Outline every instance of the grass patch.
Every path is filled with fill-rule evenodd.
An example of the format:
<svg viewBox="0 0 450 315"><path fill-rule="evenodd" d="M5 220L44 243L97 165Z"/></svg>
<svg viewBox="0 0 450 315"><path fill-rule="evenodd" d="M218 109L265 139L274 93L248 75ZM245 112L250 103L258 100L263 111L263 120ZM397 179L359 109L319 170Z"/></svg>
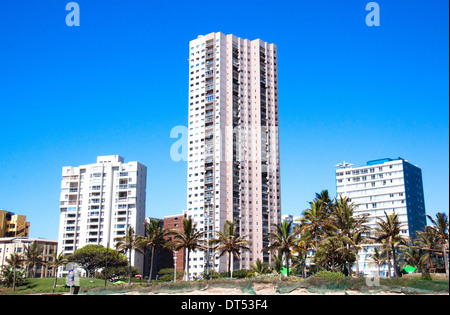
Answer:
<svg viewBox="0 0 450 315"><path fill-rule="evenodd" d="M0 286L0 294L15 294L19 295L28 294L42 294L51 293L53 287L54 281L54 277L47 277L45 278L28 278L23 286L16 287L16 292L13 292L11 287L7 288L3 286ZM86 289L102 286L104 286L104 280L99 279L82 277L80 280L80 284L81 290ZM69 293L70 289L65 287L66 283L66 278L57 278L57 285L55 289L55 293ZM108 285L112 285L109 282Z"/></svg>

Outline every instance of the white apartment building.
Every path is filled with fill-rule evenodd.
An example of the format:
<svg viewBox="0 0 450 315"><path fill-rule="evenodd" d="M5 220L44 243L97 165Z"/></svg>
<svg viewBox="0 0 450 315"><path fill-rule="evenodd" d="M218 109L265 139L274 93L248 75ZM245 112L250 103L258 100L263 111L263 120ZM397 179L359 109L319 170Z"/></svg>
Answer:
<svg viewBox="0 0 450 315"><path fill-rule="evenodd" d="M362 214L368 214L369 221L367 225L372 228L376 227L377 219L385 219L385 211L388 215L394 212L398 215L401 225L401 235L414 237L416 231L424 231L426 223L425 209L421 169L401 158L393 159L388 158L384 159L369 161L366 166L354 167L346 162L336 165L340 167L336 171L336 180L337 194L349 197L351 202L355 205L355 215ZM373 252L373 247L369 246L359 253L359 269L365 274L378 274L377 267L370 262L370 256Z"/></svg>
<svg viewBox="0 0 450 315"><path fill-rule="evenodd" d="M146 185L147 167L137 162L124 163L124 159L116 154L111 156L97 156L97 163L75 167L63 167L60 202L60 223L58 241L58 250L66 255L71 254L76 250L88 244L102 245L106 247L115 248L115 239L124 236L128 227L133 227L136 234L144 235L145 206L146 198ZM142 273L143 259L141 254L132 252L132 266L137 266Z"/></svg>
<svg viewBox="0 0 450 315"><path fill-rule="evenodd" d="M199 37L191 41L189 47L189 119L187 215L193 218L197 228L202 231L209 231L207 239L214 237L213 231L222 230L226 220L235 221L240 235L248 235L248 240L252 242L251 249L242 253L240 261L233 261L233 270L247 268L259 258L266 263L270 263L270 254L261 252L262 248L268 244L264 238L275 224L279 222L281 213L278 126L278 100L277 47L259 39L249 40L218 32ZM191 277L199 276L206 266L206 256L204 252L198 251L191 254L190 265ZM210 261L210 268L220 271L227 271L227 256L213 257Z"/></svg>

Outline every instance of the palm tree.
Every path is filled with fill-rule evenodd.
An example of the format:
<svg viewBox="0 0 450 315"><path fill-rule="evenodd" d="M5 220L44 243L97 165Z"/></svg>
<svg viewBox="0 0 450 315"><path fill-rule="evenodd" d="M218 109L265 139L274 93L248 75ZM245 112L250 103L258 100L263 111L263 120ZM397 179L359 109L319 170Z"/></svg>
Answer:
<svg viewBox="0 0 450 315"><path fill-rule="evenodd" d="M314 249L317 253L318 247L318 243L322 228L325 226L325 220L327 217L324 210L323 202L319 200L310 202L310 208L305 210L302 215L301 222L301 226L303 231L309 231L312 235L314 239L315 248Z"/></svg>
<svg viewBox="0 0 450 315"><path fill-rule="evenodd" d="M6 261L11 267L12 268L13 276L13 291L15 291L16 279L17 268L19 268L23 262L23 258L21 254L14 253L10 255L10 258L7 258Z"/></svg>
<svg viewBox="0 0 450 315"><path fill-rule="evenodd" d="M345 242L346 246L339 249L340 250L352 250L356 258L356 273L359 277L359 272L358 253L368 241L366 235L369 231L369 227L365 224L368 222L368 214L362 215L354 215L355 205L349 201L348 197L339 196L335 203L331 217L330 225L335 229L335 234L331 237L337 237ZM349 262L349 271L351 274L351 267Z"/></svg>
<svg viewBox="0 0 450 315"><path fill-rule="evenodd" d="M27 266L28 272L28 274L29 278L32 273L33 277L34 277L35 272L34 271L34 266L41 262L42 260L43 244L38 244L35 240L31 245L25 246L24 251L24 261Z"/></svg>
<svg viewBox="0 0 450 315"><path fill-rule="evenodd" d="M232 256L238 260L240 259L240 250L251 250L247 245L251 245L251 242L244 239L248 237L248 235L239 236L236 231L236 227L235 223L227 220L224 224L224 232L218 231L214 231L218 236L218 238L210 240L210 244L214 246L214 251L218 253L219 257L228 252L228 274L231 278L231 264Z"/></svg>
<svg viewBox="0 0 450 315"><path fill-rule="evenodd" d="M258 258L255 263L250 265L251 269L251 275L260 275L265 274L269 272L269 267L266 265Z"/></svg>
<svg viewBox="0 0 450 315"><path fill-rule="evenodd" d="M440 244L443 255L445 268L446 272L446 277L449 278L449 269L447 253L447 249L449 238L448 230L449 226L449 222L447 214L439 212L436 215L436 221L428 214L427 216L433 224L434 229L433 233L438 239L439 244Z"/></svg>
<svg viewBox="0 0 450 315"><path fill-rule="evenodd" d="M374 247L374 253L368 255L370 260L377 265L378 270L378 274L380 277L380 267L385 264L386 260L386 250L384 249L379 250L378 247Z"/></svg>
<svg viewBox="0 0 450 315"><path fill-rule="evenodd" d="M65 258L62 252L58 254L57 253L55 250L52 255L53 258L52 261L47 262L47 266L48 265L53 268L54 268L54 281L52 291L53 294L54 292L56 287L57 281L58 269L59 267L68 263L68 259Z"/></svg>
<svg viewBox="0 0 450 315"><path fill-rule="evenodd" d="M144 254L143 248L145 245L145 238L140 235L136 235L133 227L129 226L125 236L114 239L117 242L115 246L117 251L124 253L128 252L129 269L128 284L131 284L131 268L132 270L131 261L131 254L133 250L138 252Z"/></svg>
<svg viewBox="0 0 450 315"><path fill-rule="evenodd" d="M278 253L272 256L272 264L271 268L278 273L280 273L283 266L284 262L283 254L282 253Z"/></svg>
<svg viewBox="0 0 450 315"><path fill-rule="evenodd" d="M298 233L298 229L291 230L292 222L284 221L276 226L276 230L274 232L270 232L267 237L272 243L272 244L262 249L262 252L266 252L268 251L272 252L276 251L283 254L285 256L287 269L287 276L289 276L289 261L296 246L296 234Z"/></svg>
<svg viewBox="0 0 450 315"><path fill-rule="evenodd" d="M426 252L426 257L428 261L428 270L424 270L428 273L430 269L433 269L433 264L432 253L435 252L437 245L437 240L435 236L434 231L432 227L427 226L425 232L416 232L416 234L417 238L414 240L412 244Z"/></svg>
<svg viewBox="0 0 450 315"><path fill-rule="evenodd" d="M408 243L410 244L406 245L400 245L401 252L399 256L399 258L403 260L402 263L417 267L420 272L422 272L426 263L426 259L430 256L425 254L424 250L419 246L414 245L414 242L411 238Z"/></svg>
<svg viewBox="0 0 450 315"><path fill-rule="evenodd" d="M185 275L187 281L189 278L189 265L190 251L197 249L203 250L207 250L207 246L202 244L202 237L205 232L197 231L196 230L191 217L183 220L183 232L175 231L171 231L169 235L174 235L174 240L166 245L166 247L170 247L177 251L184 248L186 253L185 268L186 270Z"/></svg>
<svg viewBox="0 0 450 315"><path fill-rule="evenodd" d="M363 249L366 244L367 246L367 238L364 236L363 231L354 231L349 238L349 236L343 236L342 239L345 243L347 246L344 248L350 248L353 252L355 256L356 260L355 262L356 268L356 276L359 277L359 265L358 254L359 250ZM349 272L351 273L350 263L349 265ZM343 249L342 246L339 250Z"/></svg>
<svg viewBox="0 0 450 315"><path fill-rule="evenodd" d="M380 242L384 240L386 242L387 250L388 273L388 277L390 277L391 266L389 250L392 250L392 261L394 269L394 273L397 278L399 275L397 268L396 253L395 247L399 245L404 239L400 236L400 232L402 224L400 222L398 216L395 212L389 215L385 211L385 219L379 218L375 225L377 225L374 232L375 234L375 241Z"/></svg>
<svg viewBox="0 0 450 315"><path fill-rule="evenodd" d="M167 243L166 237L169 235L169 232L161 226L161 220L155 219L151 219L150 222L145 224L146 237L145 242L145 246L151 249L151 254L150 267L148 281L149 283L151 280L153 270L154 254L155 249L159 247L165 246Z"/></svg>
<svg viewBox="0 0 450 315"><path fill-rule="evenodd" d="M294 250L294 254L297 253L301 262L302 268L303 277L307 278L306 277L306 258L307 260L309 250L313 247L312 238L311 234L307 231L300 231L300 233L296 239L296 246Z"/></svg>
<svg viewBox="0 0 450 315"><path fill-rule="evenodd" d="M316 193L316 196L315 201L318 201L322 203L324 210L325 213L330 214L333 212L333 202L331 198L330 199L328 190L323 190L319 193Z"/></svg>

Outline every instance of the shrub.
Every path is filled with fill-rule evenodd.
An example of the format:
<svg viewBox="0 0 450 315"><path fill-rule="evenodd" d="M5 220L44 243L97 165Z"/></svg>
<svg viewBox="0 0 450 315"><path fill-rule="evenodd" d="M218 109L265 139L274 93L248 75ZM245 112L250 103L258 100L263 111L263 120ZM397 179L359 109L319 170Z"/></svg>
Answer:
<svg viewBox="0 0 450 315"><path fill-rule="evenodd" d="M237 279L246 278L249 274L250 272L249 271L245 269L240 269L242 270L237 270L233 272L233 278L239 278Z"/></svg>
<svg viewBox="0 0 450 315"><path fill-rule="evenodd" d="M1 279L4 286L7 287L13 287L14 272L16 276L15 280L15 284L16 286L20 286L24 284L26 280L26 272L24 269L20 269L6 266L3 266L2 271L0 275L0 279Z"/></svg>
<svg viewBox="0 0 450 315"><path fill-rule="evenodd" d="M161 269L158 273L159 277L160 275L159 280L164 281L173 281L174 279L174 268L164 268L166 269ZM181 280L186 272L177 270L176 273L176 278L177 280Z"/></svg>
<svg viewBox="0 0 450 315"><path fill-rule="evenodd" d="M429 273L424 274L426 273L422 274L421 279L423 280L427 280L432 281L432 277L431 276Z"/></svg>
<svg viewBox="0 0 450 315"><path fill-rule="evenodd" d="M345 276L345 275L339 272L323 271L319 271L314 275L315 277L326 278L344 278Z"/></svg>

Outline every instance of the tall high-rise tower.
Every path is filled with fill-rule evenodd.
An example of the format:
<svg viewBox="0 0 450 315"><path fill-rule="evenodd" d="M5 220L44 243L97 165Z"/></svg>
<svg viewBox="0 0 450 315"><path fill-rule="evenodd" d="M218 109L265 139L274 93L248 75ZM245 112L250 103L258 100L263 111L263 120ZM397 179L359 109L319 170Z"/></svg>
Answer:
<svg viewBox="0 0 450 315"><path fill-rule="evenodd" d="M226 220L235 221L239 235L248 235L247 240L251 241L250 250L242 252L240 261L233 260L233 270L247 268L259 258L266 263L270 263L270 254L261 252L262 248L268 245L268 241L265 237L281 219L278 119L278 99L277 50L276 46L257 39L252 41L231 35L226 35L219 32L201 36L190 42L189 57L189 114L187 215L193 218L198 230L209 231L207 239L214 237L213 231L222 230ZM200 276L207 264L208 258L210 268L220 271L226 271L228 256L212 257L199 250L190 255L190 276Z"/></svg>

